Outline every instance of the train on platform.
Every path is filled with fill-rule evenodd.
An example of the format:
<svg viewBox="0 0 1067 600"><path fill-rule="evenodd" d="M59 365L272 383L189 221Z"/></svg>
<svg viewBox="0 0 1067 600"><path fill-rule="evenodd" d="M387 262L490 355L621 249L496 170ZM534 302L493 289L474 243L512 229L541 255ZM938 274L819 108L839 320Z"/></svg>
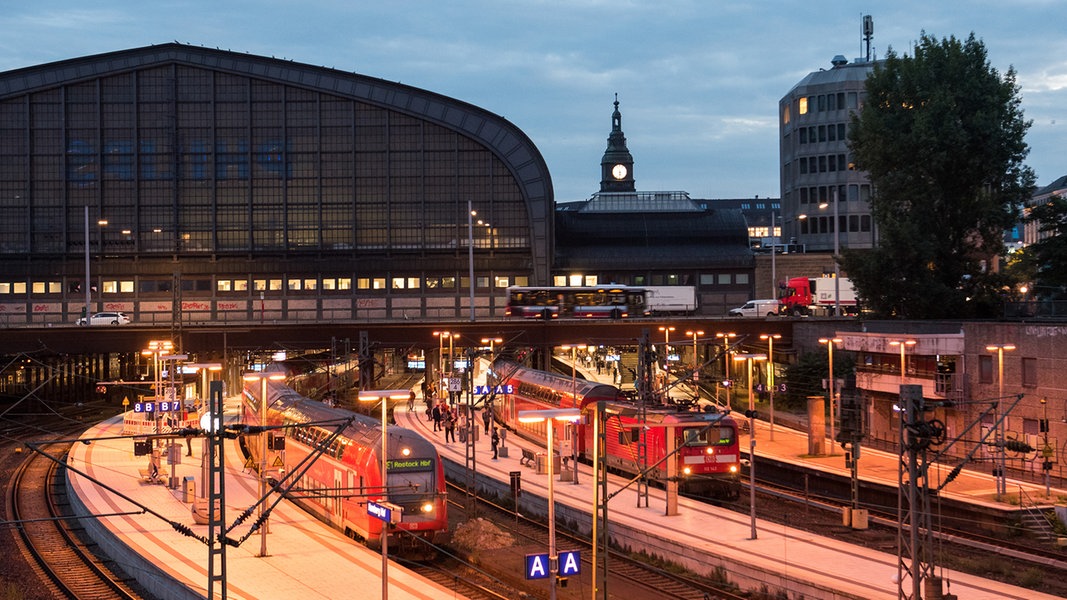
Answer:
<svg viewBox="0 0 1067 600"><path fill-rule="evenodd" d="M639 401L629 400L615 386L532 369L505 359L499 359L493 363L493 374L499 390L493 402L495 418L517 434L542 444L546 442L546 426L542 423L519 423L518 411L569 408L579 408L584 418L573 427L554 427L554 444L563 458L573 453L588 462L593 456L593 421L598 403L604 408L606 445L605 456L608 468L634 476L641 471L638 447L644 434L646 475L653 481L665 483L668 472L668 461L673 461L673 471L679 479L681 490L687 494L723 500L735 500L740 492L740 452L737 423L729 413L713 412L678 404L646 404L643 408ZM667 458L669 445L677 451L672 458Z"/></svg>
<svg viewBox="0 0 1067 600"><path fill-rule="evenodd" d="M368 512L368 502L389 503L402 509L400 520L389 529L389 548L412 558L432 555L426 542L436 545L449 541L445 478L442 461L434 445L413 431L396 426L388 426L386 476L383 481L381 454L382 446L382 420L324 404L301 395L281 382L268 381L266 423L260 422L261 381L247 382L242 395L242 416L245 424L265 425L271 429L251 436L246 448L251 464L259 464L260 435L267 435L267 475L280 489L287 489L286 496L319 519L376 549L381 548L380 535L384 521ZM285 476L306 468L295 482ZM307 458L317 453L318 457L307 463Z"/></svg>

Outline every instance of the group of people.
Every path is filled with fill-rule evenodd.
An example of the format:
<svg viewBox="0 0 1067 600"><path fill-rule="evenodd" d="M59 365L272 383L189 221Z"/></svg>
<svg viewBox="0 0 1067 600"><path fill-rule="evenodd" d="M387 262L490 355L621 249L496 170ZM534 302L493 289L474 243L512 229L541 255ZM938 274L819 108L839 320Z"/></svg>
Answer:
<svg viewBox="0 0 1067 600"><path fill-rule="evenodd" d="M443 400L439 400L435 403L428 399L428 419L433 422L433 432L444 431L446 443L455 442L455 432L458 420L458 410ZM487 408L482 411L482 416L485 434L490 435L491 446L494 460L498 459L498 448L500 440L499 429L491 425L493 421L491 410Z"/></svg>

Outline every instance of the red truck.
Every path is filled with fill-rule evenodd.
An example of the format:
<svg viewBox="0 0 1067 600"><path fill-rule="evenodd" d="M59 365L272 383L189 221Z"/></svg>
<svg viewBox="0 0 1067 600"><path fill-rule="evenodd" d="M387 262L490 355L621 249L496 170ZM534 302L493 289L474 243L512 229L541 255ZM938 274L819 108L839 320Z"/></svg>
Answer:
<svg viewBox="0 0 1067 600"><path fill-rule="evenodd" d="M779 296L779 314L796 316L809 315L835 315L835 306L840 305L841 313L845 315L857 315L859 311L856 293L850 280L846 278L822 277L814 278L796 277L787 280ZM840 295L835 303L835 292Z"/></svg>

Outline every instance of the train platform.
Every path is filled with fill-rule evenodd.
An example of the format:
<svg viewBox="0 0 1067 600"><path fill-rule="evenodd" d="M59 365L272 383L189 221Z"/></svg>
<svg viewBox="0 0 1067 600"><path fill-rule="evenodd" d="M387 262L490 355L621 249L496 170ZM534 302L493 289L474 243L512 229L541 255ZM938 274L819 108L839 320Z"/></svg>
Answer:
<svg viewBox="0 0 1067 600"><path fill-rule="evenodd" d="M648 503L640 505L634 487L620 491L625 481L611 474L607 493L615 495L609 504L609 527L613 541L634 551L644 551L684 565L698 573L714 574L719 568L742 589L782 590L808 598L887 600L898 598L898 559L895 553L881 552L815 535L806 531L756 519L754 540L750 516L686 498L678 498L679 515L667 516L665 491L650 487ZM493 460L489 439L484 435L476 443L476 469L481 487L506 495L512 472L521 473L524 512L535 514L539 509L530 507L528 495L537 496L547 507L548 477L523 461L522 448L533 454L546 450L514 435L507 437L508 456ZM777 425L772 442L768 424L761 421L756 424L757 464L760 454L810 463L827 470L846 472L842 455L808 458L806 435ZM941 568L934 572L944 580L945 592L970 600L1045 600L1053 596ZM576 482L553 481L557 517L588 531L593 510L593 479L590 466L581 464ZM451 476L462 476L465 465L465 443L444 443L444 432L435 432L422 410L412 413L400 406L395 414L398 423L421 433L436 443L443 460L452 464ZM994 480L988 474L965 472L944 492L979 503L995 492ZM862 477L896 486L898 457L872 451L863 454L861 470ZM581 573L581 586L591 583L591 574ZM741 448L748 449L748 434L742 435ZM1062 569L1066 566L1058 563L1049 569ZM1061 497L1065 490L1054 490Z"/></svg>
<svg viewBox="0 0 1067 600"><path fill-rule="evenodd" d="M181 465L161 465L167 472L162 484L149 483L142 472L148 468L148 456L135 456L132 438L123 437L121 416L99 424L82 435L83 444L75 444L69 454L69 486L73 503L88 519L82 520L93 539L156 597L172 599L207 598L209 581L209 548L202 539L208 535L208 526L195 523L185 483L186 476L201 481L201 440L193 440L191 457L185 443L180 443ZM227 547L225 572L227 597L237 599L283 598L322 599L353 597L378 598L382 588L382 556L336 531L285 500L272 511L267 538L267 556L260 557L261 541L259 530L235 547ZM226 445L225 520L230 523L258 499L259 479L246 466L235 441ZM461 597L455 592L430 581L391 561L388 567L388 594L391 599L424 600ZM247 536L253 517L229 534L232 539ZM183 483L175 490L168 486L173 474ZM221 586L216 582L213 596L221 598ZM186 527L192 536L178 532Z"/></svg>

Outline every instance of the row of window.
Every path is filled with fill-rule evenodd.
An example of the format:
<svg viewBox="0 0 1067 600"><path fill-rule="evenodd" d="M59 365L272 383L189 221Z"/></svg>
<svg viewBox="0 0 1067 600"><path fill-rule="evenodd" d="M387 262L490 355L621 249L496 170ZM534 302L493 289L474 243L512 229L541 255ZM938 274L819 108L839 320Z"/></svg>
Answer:
<svg viewBox="0 0 1067 600"><path fill-rule="evenodd" d="M871 186L867 184L851 184L835 186L815 186L798 188L799 204L826 204L834 201L833 193L836 186L839 200L849 202L869 202Z"/></svg>
<svg viewBox="0 0 1067 600"><path fill-rule="evenodd" d="M1020 357L1020 384L1025 387L1038 387L1038 361L1036 357ZM997 380L997 364L994 359L995 355L978 354L979 379L979 383L984 384L994 384ZM1006 364L1011 358L1006 354L1004 361Z"/></svg>
<svg viewBox="0 0 1067 600"><path fill-rule="evenodd" d="M798 158L797 162L800 174L833 172L849 170L850 165L845 153L836 154L802 157Z"/></svg>
<svg viewBox="0 0 1067 600"><path fill-rule="evenodd" d="M307 291L344 292L352 290L447 290L468 288L468 278L451 276L440 277L395 276L391 277L358 277L218 278L214 280L201 278L183 278L177 283L182 292L211 292L213 280L216 293L246 294L250 292L294 292ZM581 274L553 276L553 286L591 286L606 283L640 286L648 285L663 286L693 285L693 277L687 274L625 275L611 278ZM100 291L104 294L165 294L174 292L174 281L170 279L143 279L102 280ZM63 282L56 280L46 281L0 281L0 296L30 294L34 296L63 294ZM747 285L750 281L749 273L704 273L695 277L700 286ZM512 286L529 286L529 277L524 275L475 276L475 287L503 289ZM68 293L75 295L82 293L81 280L71 280L68 284Z"/></svg>
<svg viewBox="0 0 1067 600"><path fill-rule="evenodd" d="M835 92L837 93L822 94L814 96L802 97L798 99L798 114L803 115L813 112L825 112L841 110L856 110L859 106L859 97L858 92Z"/></svg>
<svg viewBox="0 0 1067 600"><path fill-rule="evenodd" d="M861 233L870 233L872 221L869 214L854 215L838 215L839 227L842 232ZM827 216L820 217L809 217L800 221L800 234L824 234L833 233L833 217Z"/></svg>
<svg viewBox="0 0 1067 600"><path fill-rule="evenodd" d="M806 127L800 127L798 130L800 144L841 141L847 140L845 123L832 124Z"/></svg>

